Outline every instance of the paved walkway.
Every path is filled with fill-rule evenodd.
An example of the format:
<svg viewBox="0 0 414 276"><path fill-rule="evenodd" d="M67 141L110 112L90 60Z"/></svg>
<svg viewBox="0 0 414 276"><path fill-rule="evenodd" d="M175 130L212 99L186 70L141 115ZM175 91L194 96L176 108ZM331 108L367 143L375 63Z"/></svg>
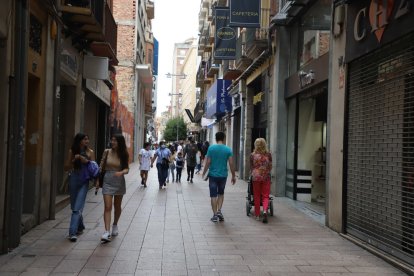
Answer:
<svg viewBox="0 0 414 276"><path fill-rule="evenodd" d="M10 254L0 256L0 275L166 275L285 275L289 276L344 275L406 275L385 262L350 242L342 238L338 234L319 224L295 208L285 200L277 199L275 203L275 217L271 217L267 225L246 216L245 211L246 182L238 181L235 186L228 185L223 210L225 221L217 224L210 222L211 213L207 182L201 180L201 176L196 176L194 184L186 184L186 175L184 171L182 184L169 184L167 189L159 191L154 168L150 173L149 187L145 189L141 187L136 163L127 178L127 192L123 202L123 211L119 225L120 234L107 244L100 244L100 237L103 231L103 207L102 196L94 196L94 189L89 192L84 214L87 229L75 244L66 239L71 211L68 207L57 214L56 220L43 223L22 237L22 244Z"/></svg>

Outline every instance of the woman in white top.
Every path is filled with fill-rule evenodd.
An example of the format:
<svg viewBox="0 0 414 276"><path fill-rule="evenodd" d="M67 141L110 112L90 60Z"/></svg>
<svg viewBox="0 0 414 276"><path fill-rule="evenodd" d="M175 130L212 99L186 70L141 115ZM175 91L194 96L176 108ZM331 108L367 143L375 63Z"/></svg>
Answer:
<svg viewBox="0 0 414 276"><path fill-rule="evenodd" d="M139 159L141 180L141 185L143 185L145 189L147 186L146 184L148 176L148 172L150 169L151 164L151 160L150 143L145 141L143 149L142 148L139 154Z"/></svg>

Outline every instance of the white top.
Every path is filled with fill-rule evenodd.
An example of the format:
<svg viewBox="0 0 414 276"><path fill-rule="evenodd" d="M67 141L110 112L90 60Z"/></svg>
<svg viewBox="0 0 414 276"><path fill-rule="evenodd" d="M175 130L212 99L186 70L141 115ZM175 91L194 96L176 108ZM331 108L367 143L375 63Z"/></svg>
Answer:
<svg viewBox="0 0 414 276"><path fill-rule="evenodd" d="M140 153L139 154L141 157L140 170L150 170L151 162L151 151L147 151L146 149L141 149Z"/></svg>

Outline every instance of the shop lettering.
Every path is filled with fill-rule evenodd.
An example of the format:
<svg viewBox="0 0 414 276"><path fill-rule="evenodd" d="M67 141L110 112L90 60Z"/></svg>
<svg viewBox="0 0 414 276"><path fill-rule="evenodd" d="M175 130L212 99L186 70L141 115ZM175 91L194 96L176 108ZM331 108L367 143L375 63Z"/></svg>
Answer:
<svg viewBox="0 0 414 276"><path fill-rule="evenodd" d="M390 20L395 20L409 13L410 9L409 0L401 0L399 5L393 18L390 17L394 8L395 0L372 0L370 7L366 7L360 10L357 14L354 21L354 39L358 42L362 40L368 36L365 26L360 23L366 20L369 20L371 27L371 33L376 35L379 42L380 42L384 31Z"/></svg>
<svg viewBox="0 0 414 276"><path fill-rule="evenodd" d="M217 51L215 52L236 52L236 49L232 48L220 48L215 50Z"/></svg>
<svg viewBox="0 0 414 276"><path fill-rule="evenodd" d="M255 17L259 16L259 13L257 12L240 12L242 11L238 12L235 11L231 13L233 14L231 15L236 16L240 16Z"/></svg>

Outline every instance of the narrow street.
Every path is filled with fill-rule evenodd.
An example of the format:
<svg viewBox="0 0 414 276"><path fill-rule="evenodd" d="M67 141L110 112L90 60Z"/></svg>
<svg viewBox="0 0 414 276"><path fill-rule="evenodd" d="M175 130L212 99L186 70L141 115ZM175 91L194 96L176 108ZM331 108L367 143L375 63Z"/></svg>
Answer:
<svg viewBox="0 0 414 276"><path fill-rule="evenodd" d="M207 182L201 180L201 176L196 175L194 184L187 183L184 171L182 184L170 183L166 190L158 190L155 168L150 171L149 187L145 190L140 184L138 166L134 163L127 178L127 193L124 198L122 214L119 225L120 234L107 244L100 244L100 237L103 231L103 207L102 196L94 196L94 189L89 191L84 214L87 229L74 244L65 238L69 230L70 206L57 213L56 220L46 222L36 227L22 237L22 244L10 254L0 256L0 275L193 275L302 275L306 276L331 275L406 275L387 263L341 237L336 233L321 225L293 207L286 199L275 199L275 217L271 217L267 225L245 215L245 200L247 184L243 181L238 181L235 186L227 185L223 210L225 221L217 224L210 222L211 213Z"/></svg>

